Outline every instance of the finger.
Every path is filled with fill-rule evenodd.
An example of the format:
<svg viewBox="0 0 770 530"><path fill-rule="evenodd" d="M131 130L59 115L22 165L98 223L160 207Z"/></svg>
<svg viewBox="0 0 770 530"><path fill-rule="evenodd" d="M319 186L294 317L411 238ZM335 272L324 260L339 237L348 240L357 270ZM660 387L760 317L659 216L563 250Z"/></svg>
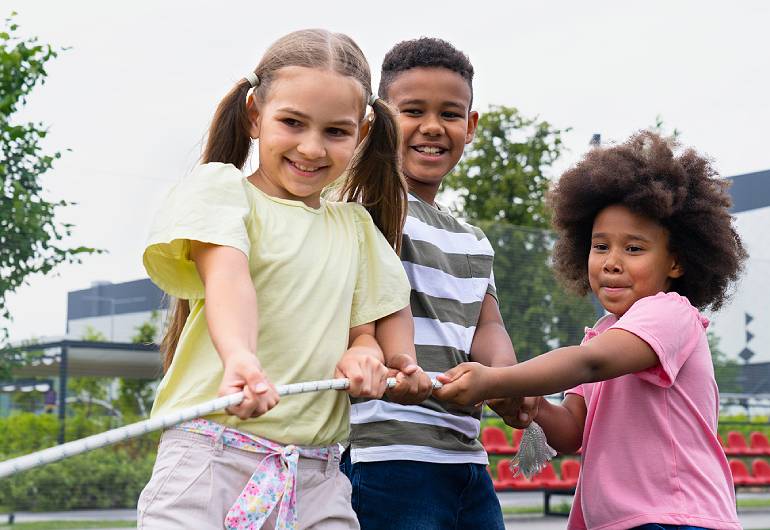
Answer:
<svg viewBox="0 0 770 530"><path fill-rule="evenodd" d="M463 375L466 371L466 368L461 365L458 365L447 371L443 374L439 374L437 377L438 380L444 384L449 383L457 379Z"/></svg>

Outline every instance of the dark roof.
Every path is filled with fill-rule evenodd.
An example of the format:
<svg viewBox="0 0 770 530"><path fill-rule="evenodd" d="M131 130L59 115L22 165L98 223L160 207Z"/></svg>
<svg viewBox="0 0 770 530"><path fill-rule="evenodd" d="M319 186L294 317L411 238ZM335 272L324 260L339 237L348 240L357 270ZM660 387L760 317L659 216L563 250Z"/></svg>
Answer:
<svg viewBox="0 0 770 530"><path fill-rule="evenodd" d="M164 296L162 291L147 278L115 284L109 283L93 285L91 288L68 292L67 321L90 317L142 312L155 310L167 307L167 300Z"/></svg>
<svg viewBox="0 0 770 530"><path fill-rule="evenodd" d="M733 200L733 206L730 213L735 213L762 208L770 206L770 170L763 171L733 176L727 178L733 182L728 190Z"/></svg>

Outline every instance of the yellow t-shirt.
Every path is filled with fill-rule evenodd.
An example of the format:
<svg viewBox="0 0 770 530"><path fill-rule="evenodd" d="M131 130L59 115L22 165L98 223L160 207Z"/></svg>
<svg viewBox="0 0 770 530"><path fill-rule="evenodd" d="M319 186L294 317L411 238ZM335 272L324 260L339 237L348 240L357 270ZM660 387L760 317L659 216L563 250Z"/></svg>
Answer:
<svg viewBox="0 0 770 530"><path fill-rule="evenodd" d="M190 300L191 309L171 365L160 384L151 415L159 416L214 399L222 376L222 362L210 339L204 309L204 288L193 262L189 258L190 240L234 247L247 255L258 304L259 322L257 355L267 375L274 385L332 378L335 366L348 345L349 328L377 320L408 305L410 288L401 263L361 204L322 201L317 210L301 202L270 197L251 184L232 164L211 163L200 166L170 192L154 222L143 261L150 278L169 295ZM220 412L206 418L279 442L307 445L330 445L348 437L349 401L346 392L326 391L283 397L276 407L261 417L244 420Z"/></svg>

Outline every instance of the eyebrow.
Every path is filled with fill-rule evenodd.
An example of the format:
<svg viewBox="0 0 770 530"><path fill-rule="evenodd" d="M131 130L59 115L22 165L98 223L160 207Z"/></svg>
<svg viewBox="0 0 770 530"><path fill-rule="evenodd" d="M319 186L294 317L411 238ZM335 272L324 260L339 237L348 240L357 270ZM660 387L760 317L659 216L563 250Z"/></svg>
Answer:
<svg viewBox="0 0 770 530"><path fill-rule="evenodd" d="M406 100L398 101L398 105L422 105L426 104L426 101L421 99L408 99ZM455 107L459 109L465 110L466 106L464 104L453 101L449 100L451 101L446 101L442 102L442 105L445 106Z"/></svg>
<svg viewBox="0 0 770 530"><path fill-rule="evenodd" d="M306 120L313 120L310 116L298 110L288 107L284 107L276 110L279 112L283 112L291 114L297 116ZM330 125L339 126L344 126L357 127L358 123L353 120L347 119L342 119L329 122Z"/></svg>
<svg viewBox="0 0 770 530"><path fill-rule="evenodd" d="M643 241L644 242L651 242L650 238L645 237L640 234L624 234L627 239ZM591 239L601 238L607 238L609 234L601 232L602 233L592 233Z"/></svg>

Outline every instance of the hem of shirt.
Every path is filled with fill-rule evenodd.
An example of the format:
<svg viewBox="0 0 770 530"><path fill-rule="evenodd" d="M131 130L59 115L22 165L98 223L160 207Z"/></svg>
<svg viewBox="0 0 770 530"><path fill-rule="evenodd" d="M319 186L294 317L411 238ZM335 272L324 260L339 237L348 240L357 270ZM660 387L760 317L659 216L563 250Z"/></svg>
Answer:
<svg viewBox="0 0 770 530"><path fill-rule="evenodd" d="M488 465L489 461L487 453L483 450L476 452L442 450L426 446L417 446L401 445L399 446L386 446L363 448L350 447L351 462L354 464L360 462L377 462L399 460L415 461L431 463L456 464L464 464L471 463L475 464Z"/></svg>
<svg viewBox="0 0 770 530"><path fill-rule="evenodd" d="M409 299L408 295L403 303L394 298L393 298L385 302L378 302L376 310L370 311L357 316L357 318L351 320L350 326L351 328L373 322L397 312L406 307L409 306Z"/></svg>
<svg viewBox="0 0 770 530"><path fill-rule="evenodd" d="M600 526L592 527L595 530L610 530L630 528L652 523L685 526L694 526L706 528L718 528L721 530L743 530L739 521L726 521L722 519L694 516L689 514L677 513L645 513L618 520L613 521ZM568 526L568 529L574 530L586 528L584 526Z"/></svg>

